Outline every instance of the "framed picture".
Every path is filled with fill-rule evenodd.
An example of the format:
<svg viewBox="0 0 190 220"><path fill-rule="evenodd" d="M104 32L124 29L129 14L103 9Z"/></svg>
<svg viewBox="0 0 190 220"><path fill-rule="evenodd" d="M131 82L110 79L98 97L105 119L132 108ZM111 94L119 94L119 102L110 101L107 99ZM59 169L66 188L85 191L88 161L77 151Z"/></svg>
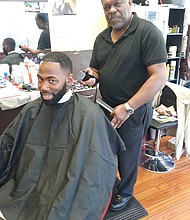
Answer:
<svg viewBox="0 0 190 220"><path fill-rule="evenodd" d="M70 15L75 15L76 13L76 0L52 0L52 14L53 16Z"/></svg>
<svg viewBox="0 0 190 220"><path fill-rule="evenodd" d="M33 2L27 1L29 2L24 2L25 10L25 12L40 12L40 6L39 2Z"/></svg>

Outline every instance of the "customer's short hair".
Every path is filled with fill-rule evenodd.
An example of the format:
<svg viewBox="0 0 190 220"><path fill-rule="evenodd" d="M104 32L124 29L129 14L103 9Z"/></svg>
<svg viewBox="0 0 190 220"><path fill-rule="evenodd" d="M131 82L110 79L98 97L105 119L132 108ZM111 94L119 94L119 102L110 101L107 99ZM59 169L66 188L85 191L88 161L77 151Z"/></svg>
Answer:
<svg viewBox="0 0 190 220"><path fill-rule="evenodd" d="M72 62L70 58L65 54L62 52L58 52L54 51L56 52L51 52L45 55L42 59L42 61L48 62L52 62L59 63L62 69L66 69L70 71L72 74L73 69Z"/></svg>
<svg viewBox="0 0 190 220"><path fill-rule="evenodd" d="M16 45L16 43L14 39L12 38L5 38L4 41L9 47L14 49Z"/></svg>

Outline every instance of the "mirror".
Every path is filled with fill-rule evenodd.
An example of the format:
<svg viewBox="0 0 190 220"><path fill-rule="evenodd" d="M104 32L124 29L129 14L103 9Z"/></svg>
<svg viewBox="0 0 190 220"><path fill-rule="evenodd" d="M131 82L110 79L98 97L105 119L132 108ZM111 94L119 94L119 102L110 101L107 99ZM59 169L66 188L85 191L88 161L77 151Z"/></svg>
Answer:
<svg viewBox="0 0 190 220"><path fill-rule="evenodd" d="M0 52L2 52L2 45L3 39L9 37L13 38L16 42L16 49L19 49L19 45L24 45L22 44L28 45L33 48L36 48L39 37L42 30L38 29L38 28L35 21L35 16L37 12L47 12L47 1L45 2L39 2L29 0L28 3L30 5L39 5L39 9L38 7L33 7L27 9L27 2L19 1L0 1L0 18L1 22L0 41Z"/></svg>

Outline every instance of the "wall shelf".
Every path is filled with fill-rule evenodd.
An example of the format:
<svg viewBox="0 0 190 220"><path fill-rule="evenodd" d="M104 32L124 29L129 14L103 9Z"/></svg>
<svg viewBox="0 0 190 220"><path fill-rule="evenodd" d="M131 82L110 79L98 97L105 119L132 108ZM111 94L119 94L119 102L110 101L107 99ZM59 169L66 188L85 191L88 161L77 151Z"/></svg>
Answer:
<svg viewBox="0 0 190 220"><path fill-rule="evenodd" d="M164 37L164 39L166 43L166 49L168 54L169 54L169 50L171 46L177 47L176 54L171 56L173 57L168 57L167 64L169 64L169 66L173 65L174 61L176 62L175 73L176 74L172 74L172 79L168 78L170 82L179 83L179 74L180 56L182 48L183 35L184 29L184 24L185 8L177 7L176 7L172 5L168 6L162 6L158 5L158 7L144 6L134 6L132 10L137 13L138 16L142 18L150 21L155 24L162 33Z"/></svg>
<svg viewBox="0 0 190 220"><path fill-rule="evenodd" d="M171 31L176 29L176 32L178 33L168 33L166 37L166 49L168 53L171 46L175 46L177 47L176 56L174 57L168 57L167 65L168 63L171 67L171 62L174 61L176 62L175 72L174 79L170 80L170 76L168 80L175 83L179 83L179 73L180 59L180 55L182 48L183 32L184 28L184 24L185 8L170 8L169 10L168 27ZM177 29L173 27L175 27L176 25Z"/></svg>

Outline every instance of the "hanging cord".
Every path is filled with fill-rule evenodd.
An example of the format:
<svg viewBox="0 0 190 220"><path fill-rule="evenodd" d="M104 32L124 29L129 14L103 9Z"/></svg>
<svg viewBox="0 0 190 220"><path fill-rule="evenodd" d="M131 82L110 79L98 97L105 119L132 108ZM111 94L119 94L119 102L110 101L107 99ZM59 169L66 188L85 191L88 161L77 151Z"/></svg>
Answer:
<svg viewBox="0 0 190 220"><path fill-rule="evenodd" d="M98 84L96 84L94 97L94 101L92 102L96 103L97 96L98 88Z"/></svg>

